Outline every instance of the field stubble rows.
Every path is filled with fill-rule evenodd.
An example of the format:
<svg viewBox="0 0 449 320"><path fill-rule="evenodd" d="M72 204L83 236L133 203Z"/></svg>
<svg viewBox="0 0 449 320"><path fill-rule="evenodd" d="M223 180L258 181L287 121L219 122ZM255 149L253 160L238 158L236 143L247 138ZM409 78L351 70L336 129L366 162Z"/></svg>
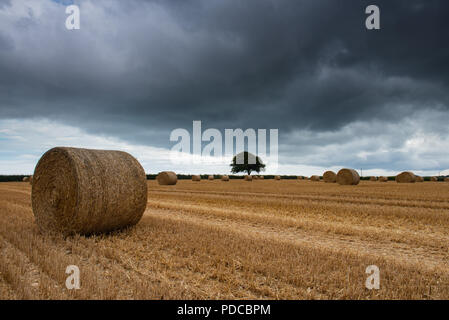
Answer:
<svg viewBox="0 0 449 320"><path fill-rule="evenodd" d="M30 186L26 183L0 183L0 298L9 299L236 299L449 299L449 184L439 183L406 184L363 182L358 186L343 186L305 181L284 181L262 180L250 182L235 180L229 182L213 181L194 182L181 180L176 186L160 186L154 181L149 181L149 196L147 210L138 225L123 231L101 236L60 238L41 235L35 226L30 201ZM78 265L81 272L81 290L67 290L65 286L67 265ZM380 290L365 289L366 267L374 264L380 268Z"/></svg>

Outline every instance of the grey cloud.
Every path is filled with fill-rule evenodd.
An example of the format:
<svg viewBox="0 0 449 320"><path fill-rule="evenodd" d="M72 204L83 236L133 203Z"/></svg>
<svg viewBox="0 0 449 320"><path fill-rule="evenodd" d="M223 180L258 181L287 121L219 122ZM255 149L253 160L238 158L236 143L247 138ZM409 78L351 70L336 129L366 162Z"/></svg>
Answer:
<svg viewBox="0 0 449 320"><path fill-rule="evenodd" d="M449 142L449 127L445 126L449 119L449 113L442 111L417 111L395 123L368 119L352 123L337 130L316 133L305 130L301 130L288 134L283 140L280 150L282 157L282 162L292 164L299 163L314 166L328 167L333 166L373 169L386 169L398 171L407 169L420 170L432 170L436 172L449 167L449 150L446 146Z"/></svg>
<svg viewBox="0 0 449 320"><path fill-rule="evenodd" d="M0 0L0 9L4 8L4 7L12 5L11 4L11 0Z"/></svg>
<svg viewBox="0 0 449 320"><path fill-rule="evenodd" d="M446 40L449 21L445 13L449 11L449 3L443 0L375 1L381 9L381 31L367 31L364 27L364 9L371 1L339 1L329 0L307 1L267 0L133 1L79 1L81 8L81 30L70 32L64 29L64 6L54 3L39 17L32 7L27 16L0 21L0 118L44 117L81 127L90 132L117 136L130 141L167 147L169 131L178 127L190 128L193 120L202 120L205 127L226 128L280 128L281 142L301 143L289 140L290 133L299 129L307 129L316 134L337 131L354 122L372 120L398 123L411 114L425 110L448 111L449 103L449 45ZM383 165L400 161L392 158L383 162L379 159L372 161ZM391 145L404 140L391 135ZM0 12L6 2L0 0ZM374 127L370 137L377 135ZM327 141L315 141L323 145Z"/></svg>
<svg viewBox="0 0 449 320"><path fill-rule="evenodd" d="M14 46L13 41L11 38L4 34L5 33L0 32L0 51L2 51L13 50Z"/></svg>

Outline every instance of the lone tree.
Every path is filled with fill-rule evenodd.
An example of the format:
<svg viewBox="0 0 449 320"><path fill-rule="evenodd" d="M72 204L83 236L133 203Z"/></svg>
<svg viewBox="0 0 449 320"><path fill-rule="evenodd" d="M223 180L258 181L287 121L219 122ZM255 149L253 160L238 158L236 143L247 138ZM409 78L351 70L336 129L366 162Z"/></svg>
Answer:
<svg viewBox="0 0 449 320"><path fill-rule="evenodd" d="M259 157L252 154L246 151L240 153L233 157L231 165L231 173L247 172L249 176L253 171L258 173L265 170L265 165Z"/></svg>

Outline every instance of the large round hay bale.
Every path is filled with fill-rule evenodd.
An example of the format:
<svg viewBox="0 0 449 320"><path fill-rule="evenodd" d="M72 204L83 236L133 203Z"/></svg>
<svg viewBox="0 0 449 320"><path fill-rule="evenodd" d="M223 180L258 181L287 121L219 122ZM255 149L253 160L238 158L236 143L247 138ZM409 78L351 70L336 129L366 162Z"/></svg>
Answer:
<svg viewBox="0 0 449 320"><path fill-rule="evenodd" d="M245 181L252 181L253 179L254 178L250 175L246 175L244 178Z"/></svg>
<svg viewBox="0 0 449 320"><path fill-rule="evenodd" d="M228 175L224 175L221 177L221 181L229 181L229 176Z"/></svg>
<svg viewBox="0 0 449 320"><path fill-rule="evenodd" d="M214 180L214 176L213 175L209 175L208 178L208 180L212 180L210 181Z"/></svg>
<svg viewBox="0 0 449 320"><path fill-rule="evenodd" d="M373 176L372 175L369 179L369 181L373 181L374 182L378 180L377 177Z"/></svg>
<svg viewBox="0 0 449 320"><path fill-rule="evenodd" d="M438 177L433 176L433 177L430 178L430 181L435 182L439 181L438 180Z"/></svg>
<svg viewBox="0 0 449 320"><path fill-rule="evenodd" d="M22 181L25 182L29 182L30 180L28 176L24 177L23 177Z"/></svg>
<svg viewBox="0 0 449 320"><path fill-rule="evenodd" d="M414 181L419 182L424 182L424 178L421 176L416 176L416 180Z"/></svg>
<svg viewBox="0 0 449 320"><path fill-rule="evenodd" d="M192 175L192 181L201 181L201 176L199 175Z"/></svg>
<svg viewBox="0 0 449 320"><path fill-rule="evenodd" d="M412 172L406 171L397 175L395 180L396 180L397 183L412 183L416 182L416 177Z"/></svg>
<svg viewBox="0 0 449 320"><path fill-rule="evenodd" d="M317 175L312 175L310 178L311 181L318 182L320 181L320 177Z"/></svg>
<svg viewBox="0 0 449 320"><path fill-rule="evenodd" d="M388 182L388 178L384 176L380 176L378 180L380 181L378 182Z"/></svg>
<svg viewBox="0 0 449 320"><path fill-rule="evenodd" d="M274 177L276 181L277 180L281 180L281 177L278 175Z"/></svg>
<svg viewBox="0 0 449 320"><path fill-rule="evenodd" d="M327 171L323 174L323 178L324 182L329 183L335 183L336 181L337 175L332 171Z"/></svg>
<svg viewBox="0 0 449 320"><path fill-rule="evenodd" d="M344 168L339 171L337 175L337 183L341 185L358 185L360 181L360 177L356 170Z"/></svg>
<svg viewBox="0 0 449 320"><path fill-rule="evenodd" d="M176 173L175 173L171 171L164 171L162 172L161 172L157 175L156 180L158 181L159 185L176 185L178 179Z"/></svg>
<svg viewBox="0 0 449 320"><path fill-rule="evenodd" d="M42 232L69 234L92 234L112 231L137 224L141 218L145 210L147 202L147 182L144 170L138 161L128 153L119 151L95 150L61 147L57 147L46 152L39 161L35 169L32 187L32 207L36 222Z"/></svg>

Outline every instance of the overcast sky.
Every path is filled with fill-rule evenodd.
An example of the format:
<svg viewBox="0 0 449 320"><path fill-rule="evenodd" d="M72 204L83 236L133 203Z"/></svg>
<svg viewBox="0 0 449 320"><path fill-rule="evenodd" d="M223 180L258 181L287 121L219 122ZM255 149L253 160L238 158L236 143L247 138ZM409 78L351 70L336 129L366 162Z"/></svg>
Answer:
<svg viewBox="0 0 449 320"><path fill-rule="evenodd" d="M192 121L201 119L203 129L279 129L279 174L321 174L323 170L345 167L363 168L364 174L394 174L405 169L432 176L449 170L449 2L433 0L287 0L153 0L98 0L62 1L40 0L0 0L0 174L31 174L41 154L55 145L127 150L141 161L148 173L171 169L186 173L228 173L228 163L206 165L193 162L174 165L169 162L168 152L175 143L169 141L170 132L178 127L192 131ZM67 30L65 26L67 4L80 5L81 30ZM367 30L365 8L371 4L379 5L381 30Z"/></svg>

